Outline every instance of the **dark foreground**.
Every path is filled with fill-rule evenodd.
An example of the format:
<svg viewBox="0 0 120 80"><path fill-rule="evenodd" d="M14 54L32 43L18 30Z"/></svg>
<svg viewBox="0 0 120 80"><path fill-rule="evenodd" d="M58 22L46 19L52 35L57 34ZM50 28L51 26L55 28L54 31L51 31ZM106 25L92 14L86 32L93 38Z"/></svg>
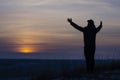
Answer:
<svg viewBox="0 0 120 80"><path fill-rule="evenodd" d="M95 73L91 74L86 73L85 66L85 61L83 60L42 60L18 59L0 59L0 80L120 80L120 60L96 60L96 64Z"/></svg>

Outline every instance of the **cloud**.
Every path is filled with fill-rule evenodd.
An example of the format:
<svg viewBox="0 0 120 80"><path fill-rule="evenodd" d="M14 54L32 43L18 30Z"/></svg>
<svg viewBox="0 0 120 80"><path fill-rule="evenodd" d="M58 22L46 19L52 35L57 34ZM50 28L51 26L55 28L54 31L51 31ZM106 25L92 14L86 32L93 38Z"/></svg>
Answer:
<svg viewBox="0 0 120 80"><path fill-rule="evenodd" d="M0 0L0 46L0 50L8 50L8 52L15 49L15 48L20 46L24 44L29 45L30 45L36 48L42 48L46 49L46 51L42 53L46 53L47 54L43 55L44 59L45 57L46 56L50 58L49 52L53 55L51 58L60 55L59 52L64 54L61 54L61 58L66 52L68 54L64 55L70 57L68 53L69 53L73 56L75 52L77 56L78 55L80 47L84 46L83 45L83 40L82 33L72 28L66 21L67 17L72 17L74 22L83 26L86 26L87 24L86 20L91 18L95 20L96 25L99 25L100 20L104 21L103 22L103 27L102 31L98 34L98 44L101 45L101 44L104 46L112 44L114 48L115 45L119 46L119 33L120 27L119 29L120 23L119 25L120 17L120 10L119 12L120 4L119 6L120 2L119 0L90 0L92 1L86 0L36 0ZM57 53L58 54L54 55L53 54Z"/></svg>

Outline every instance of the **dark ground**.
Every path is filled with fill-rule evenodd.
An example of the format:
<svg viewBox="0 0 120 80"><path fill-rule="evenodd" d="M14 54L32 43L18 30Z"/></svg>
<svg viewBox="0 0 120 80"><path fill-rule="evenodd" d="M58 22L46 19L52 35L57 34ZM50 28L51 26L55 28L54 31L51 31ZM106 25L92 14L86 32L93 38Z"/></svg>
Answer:
<svg viewBox="0 0 120 80"><path fill-rule="evenodd" d="M41 60L23 59L0 59L0 80L120 80L120 60L96 60L95 72L91 74L86 73L85 66L85 61L83 60Z"/></svg>

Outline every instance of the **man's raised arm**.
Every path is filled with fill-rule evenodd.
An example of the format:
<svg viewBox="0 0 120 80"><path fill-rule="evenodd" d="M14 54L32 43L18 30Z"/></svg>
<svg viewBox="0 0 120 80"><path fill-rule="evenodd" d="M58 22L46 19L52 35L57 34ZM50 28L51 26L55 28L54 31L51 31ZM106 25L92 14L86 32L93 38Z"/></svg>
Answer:
<svg viewBox="0 0 120 80"><path fill-rule="evenodd" d="M101 21L99 26L96 28L97 32L99 32L103 26L102 23L102 21Z"/></svg>
<svg viewBox="0 0 120 80"><path fill-rule="evenodd" d="M73 21L72 23L72 18L69 18L67 19L70 24L75 28L78 30L83 32L83 29L85 29L75 23Z"/></svg>

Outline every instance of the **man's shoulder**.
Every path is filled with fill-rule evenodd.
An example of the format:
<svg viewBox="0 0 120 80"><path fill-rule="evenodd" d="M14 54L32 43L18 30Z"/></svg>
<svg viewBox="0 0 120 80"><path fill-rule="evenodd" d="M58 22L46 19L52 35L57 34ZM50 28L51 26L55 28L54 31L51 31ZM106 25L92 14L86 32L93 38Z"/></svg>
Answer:
<svg viewBox="0 0 120 80"><path fill-rule="evenodd" d="M87 29L87 27L82 27L82 32L85 32Z"/></svg>
<svg viewBox="0 0 120 80"><path fill-rule="evenodd" d="M87 29L86 25L84 28L83 26L83 30L87 30Z"/></svg>

